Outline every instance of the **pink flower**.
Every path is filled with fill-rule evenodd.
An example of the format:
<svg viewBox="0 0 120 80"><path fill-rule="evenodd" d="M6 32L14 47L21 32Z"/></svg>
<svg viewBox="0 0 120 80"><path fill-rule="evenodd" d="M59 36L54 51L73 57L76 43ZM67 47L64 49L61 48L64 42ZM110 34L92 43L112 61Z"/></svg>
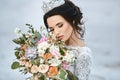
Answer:
<svg viewBox="0 0 120 80"><path fill-rule="evenodd" d="M53 45L51 46L50 47L50 51L54 57L55 56L56 58L60 58L61 56L59 52L59 48L60 47Z"/></svg>
<svg viewBox="0 0 120 80"><path fill-rule="evenodd" d="M20 57L20 60L25 60L26 58L27 57L24 56Z"/></svg>
<svg viewBox="0 0 120 80"><path fill-rule="evenodd" d="M68 69L68 65L66 61L63 61L62 67L65 69Z"/></svg>
<svg viewBox="0 0 120 80"><path fill-rule="evenodd" d="M42 36L42 38L36 43L38 44L48 40L48 38L44 36Z"/></svg>
<svg viewBox="0 0 120 80"><path fill-rule="evenodd" d="M25 61L26 57L24 56L23 55L20 59L20 65L24 66L26 63L26 59Z"/></svg>
<svg viewBox="0 0 120 80"><path fill-rule="evenodd" d="M57 57L55 58L60 58L60 54L57 50L53 50L55 51L51 52L53 56Z"/></svg>
<svg viewBox="0 0 120 80"><path fill-rule="evenodd" d="M25 60L21 60L20 63L20 65L24 66L26 63L26 61Z"/></svg>

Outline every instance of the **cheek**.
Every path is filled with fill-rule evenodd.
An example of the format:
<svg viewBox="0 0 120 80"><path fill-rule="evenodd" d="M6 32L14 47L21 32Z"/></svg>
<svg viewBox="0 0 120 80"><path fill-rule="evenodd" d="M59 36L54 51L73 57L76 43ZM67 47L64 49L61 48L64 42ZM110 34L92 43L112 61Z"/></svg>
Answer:
<svg viewBox="0 0 120 80"><path fill-rule="evenodd" d="M64 30L63 29L64 35L64 39L65 41L69 39L72 33L73 29L71 26L66 26Z"/></svg>

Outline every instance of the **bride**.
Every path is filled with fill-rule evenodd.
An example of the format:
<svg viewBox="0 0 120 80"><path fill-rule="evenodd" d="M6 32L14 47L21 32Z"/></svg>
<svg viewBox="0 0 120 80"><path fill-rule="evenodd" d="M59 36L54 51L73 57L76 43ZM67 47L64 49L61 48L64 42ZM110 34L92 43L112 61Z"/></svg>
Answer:
<svg viewBox="0 0 120 80"><path fill-rule="evenodd" d="M76 77L77 75L77 80L88 80L90 74L91 62L91 51L85 44L84 39L83 41L84 33L84 28L82 26L83 23L82 22L83 15L78 6L75 5L72 1L68 0L52 0L46 4L45 1L42 8L45 13L44 16L44 22L46 27L49 32L51 32L56 35L56 37L60 40L64 41L67 47L73 51L75 56L76 56L76 59L74 63L68 66L68 70L70 70Z"/></svg>

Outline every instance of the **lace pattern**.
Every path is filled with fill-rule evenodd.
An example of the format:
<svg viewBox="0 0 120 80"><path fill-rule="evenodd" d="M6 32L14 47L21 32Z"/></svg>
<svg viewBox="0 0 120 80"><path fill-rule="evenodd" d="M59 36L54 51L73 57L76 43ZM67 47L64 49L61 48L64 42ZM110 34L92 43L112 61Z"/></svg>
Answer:
<svg viewBox="0 0 120 80"><path fill-rule="evenodd" d="M74 53L76 57L76 61L70 66L69 67L68 69L76 75L79 79L80 80L88 80L91 68L91 63L92 65L91 60L91 50L87 47L70 47L69 46L70 50L71 48Z"/></svg>

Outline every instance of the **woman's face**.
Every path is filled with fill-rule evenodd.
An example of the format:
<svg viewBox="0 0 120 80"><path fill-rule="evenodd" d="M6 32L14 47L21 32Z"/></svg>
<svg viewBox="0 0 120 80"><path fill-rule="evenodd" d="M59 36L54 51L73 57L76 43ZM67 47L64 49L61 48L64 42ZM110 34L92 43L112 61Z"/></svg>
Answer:
<svg viewBox="0 0 120 80"><path fill-rule="evenodd" d="M54 15L54 16L49 17L47 20L48 27L50 31L54 34L55 34L58 39L66 42L71 36L72 32L73 32L73 28L72 27L62 16L58 15Z"/></svg>

